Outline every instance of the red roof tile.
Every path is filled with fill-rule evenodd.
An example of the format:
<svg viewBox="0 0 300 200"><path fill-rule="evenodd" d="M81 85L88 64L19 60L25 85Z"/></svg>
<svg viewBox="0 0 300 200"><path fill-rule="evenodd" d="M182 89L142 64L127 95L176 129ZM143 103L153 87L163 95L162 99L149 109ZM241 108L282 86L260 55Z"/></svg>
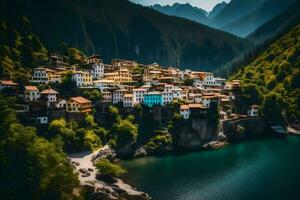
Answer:
<svg viewBox="0 0 300 200"><path fill-rule="evenodd" d="M91 103L91 101L83 97L79 96L78 97L74 97L70 99L74 101L75 101L81 104L87 103Z"/></svg>
<svg viewBox="0 0 300 200"><path fill-rule="evenodd" d="M32 91L38 91L38 88L35 86L25 86L25 90Z"/></svg>

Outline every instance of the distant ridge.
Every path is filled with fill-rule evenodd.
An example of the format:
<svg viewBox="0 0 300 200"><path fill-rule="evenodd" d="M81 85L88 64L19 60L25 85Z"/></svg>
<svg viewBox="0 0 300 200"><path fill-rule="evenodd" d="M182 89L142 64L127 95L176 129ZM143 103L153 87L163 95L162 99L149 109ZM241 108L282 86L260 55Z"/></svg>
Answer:
<svg viewBox="0 0 300 200"><path fill-rule="evenodd" d="M264 24L255 31L246 37L246 38L255 42L263 42L271 38L277 37L283 34L293 27L298 24L300 24L300 1L298 0L293 4L285 11Z"/></svg>
<svg viewBox="0 0 300 200"><path fill-rule="evenodd" d="M114 58L121 58L133 60L146 64L157 62L162 65L169 66L178 66L189 68L208 70L212 70L221 66L232 59L238 54L247 48L252 45L247 41L230 34L187 20L181 18L164 15L151 9L130 2L125 0L44 0L2 0L1 13L9 18L17 13L27 16L31 22L33 32L38 35L47 49L51 50L55 49L58 44L65 42L71 46L81 50L87 54L96 53L101 54L105 62L109 63Z"/></svg>

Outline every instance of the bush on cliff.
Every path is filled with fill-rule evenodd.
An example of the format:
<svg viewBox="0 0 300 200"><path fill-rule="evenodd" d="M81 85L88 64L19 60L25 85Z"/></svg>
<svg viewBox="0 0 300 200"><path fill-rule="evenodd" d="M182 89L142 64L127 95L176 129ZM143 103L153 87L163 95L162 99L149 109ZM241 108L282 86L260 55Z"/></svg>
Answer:
<svg viewBox="0 0 300 200"><path fill-rule="evenodd" d="M281 108L278 102L280 102L280 97L275 93L268 93L270 94L266 95L265 99L262 105L262 111L264 120L269 123L275 125L285 125L285 122L284 117L283 117Z"/></svg>
<svg viewBox="0 0 300 200"><path fill-rule="evenodd" d="M121 120L112 127L112 132L115 137L116 137L117 149L122 149L122 148L132 144L136 142L138 133L138 129L137 126L130 121L126 119L122 120Z"/></svg>
<svg viewBox="0 0 300 200"><path fill-rule="evenodd" d="M110 161L107 159L102 159L96 163L96 167L101 176L107 178L119 177L124 174L126 173L126 169L125 171L120 165L114 164Z"/></svg>
<svg viewBox="0 0 300 200"><path fill-rule="evenodd" d="M151 138L149 142L145 145L145 148L149 154L159 154L168 152L172 150L172 137L169 133L161 131L156 131L156 136Z"/></svg>

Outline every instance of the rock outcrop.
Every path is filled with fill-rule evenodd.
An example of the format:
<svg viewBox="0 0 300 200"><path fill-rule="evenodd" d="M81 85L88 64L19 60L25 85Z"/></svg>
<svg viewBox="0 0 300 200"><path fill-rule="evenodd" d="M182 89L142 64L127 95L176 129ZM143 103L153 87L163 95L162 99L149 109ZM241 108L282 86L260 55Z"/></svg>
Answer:
<svg viewBox="0 0 300 200"><path fill-rule="evenodd" d="M181 129L180 133L176 135L176 147L174 148L186 150L193 149L201 148L202 145L208 142L216 140L219 140L218 135L219 131L217 126L215 125L211 125L207 119L196 118L188 121L185 121Z"/></svg>
<svg viewBox="0 0 300 200"><path fill-rule="evenodd" d="M245 117L247 118L243 118L231 120L227 120L222 122L223 130L223 132L226 136L228 141L232 142L233 141L237 141L245 139L253 138L264 135L266 133L267 127L266 123L259 117Z"/></svg>
<svg viewBox="0 0 300 200"><path fill-rule="evenodd" d="M99 159L107 159L114 160L116 156L116 152L108 146L104 146L104 147L95 152L84 152L76 154L69 155L69 159L72 164L74 168L74 171L78 173L80 182L85 194L95 200L120 200L118 199L127 200L150 200L151 198L146 193L138 191L136 189L125 183L120 179L115 179L111 182L106 182L100 179L99 180L100 175L96 172L97 170L94 165Z"/></svg>
<svg viewBox="0 0 300 200"><path fill-rule="evenodd" d="M82 183L82 187L86 194L88 194L95 200L116 200L120 199L129 200L150 200L151 198L150 196L143 192L137 191L136 189L125 183L120 179L115 179L115 183L107 183L100 181L90 181L83 184Z"/></svg>

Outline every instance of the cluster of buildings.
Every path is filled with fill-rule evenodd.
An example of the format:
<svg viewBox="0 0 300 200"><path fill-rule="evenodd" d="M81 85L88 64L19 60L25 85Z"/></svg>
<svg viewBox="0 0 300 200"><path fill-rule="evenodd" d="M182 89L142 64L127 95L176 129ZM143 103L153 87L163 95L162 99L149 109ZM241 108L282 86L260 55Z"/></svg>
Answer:
<svg viewBox="0 0 300 200"><path fill-rule="evenodd" d="M113 60L111 64L104 64L99 56L93 55L87 58L84 66L70 66L66 64L66 58L57 54L50 54L50 63L52 67L38 67L33 70L29 85L24 87L24 91L22 95L24 102L20 107L19 112L29 112L39 105L43 105L47 110L62 110L68 113L88 113L92 111L93 102L81 96L73 97L66 99L53 88L59 88L66 74L70 74L72 80L76 86L81 89L97 89L101 92L102 98L101 103L106 104L122 104L125 109L132 109L138 105L144 105L149 107L160 106L167 106L175 102L181 103L180 114L185 119L189 119L193 112L196 110L205 112L210 106L212 102L216 102L220 105L222 118L227 118L226 113L226 109L230 108L235 98L234 90L240 88L240 82L237 80L229 82L222 78L216 78L213 73L188 70L182 70L172 67L164 68L155 63L150 65L146 65L138 64L137 62L117 59ZM1 92L7 88L12 88L19 87L18 84L10 80L2 80L0 83L0 90ZM40 123L47 123L46 114L44 118L38 119ZM48 89L39 90L37 86L46 85ZM251 114L256 113L252 110Z"/></svg>

